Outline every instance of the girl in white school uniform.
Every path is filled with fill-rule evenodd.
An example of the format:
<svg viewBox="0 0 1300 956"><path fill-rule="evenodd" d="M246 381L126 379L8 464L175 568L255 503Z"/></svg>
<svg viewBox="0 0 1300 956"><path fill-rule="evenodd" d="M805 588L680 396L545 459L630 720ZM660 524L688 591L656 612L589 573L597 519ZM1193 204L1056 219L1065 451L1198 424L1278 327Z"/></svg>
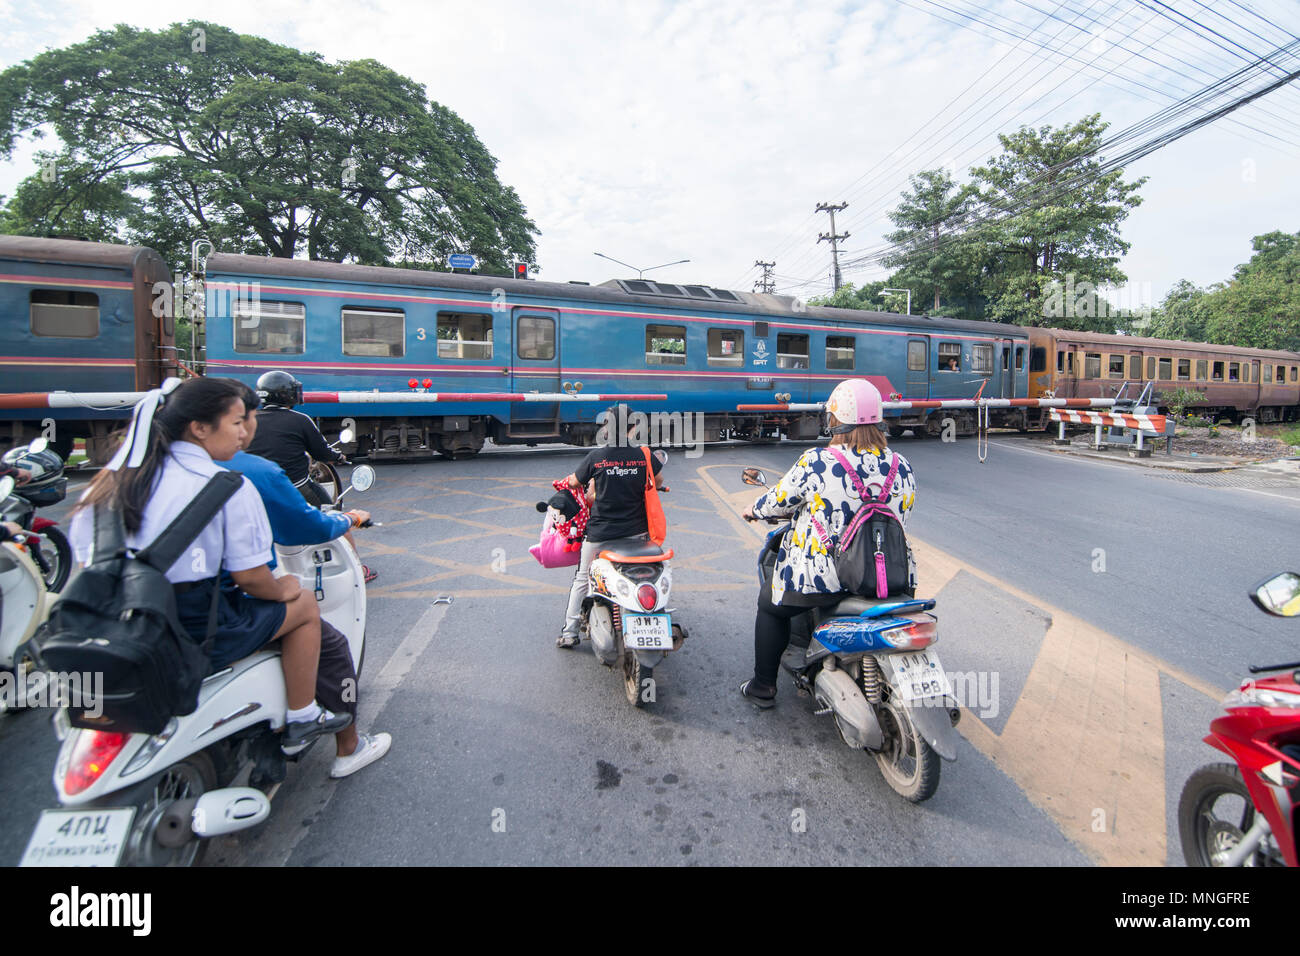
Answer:
<svg viewBox="0 0 1300 956"><path fill-rule="evenodd" d="M350 714L336 715L320 707L314 698L320 643L320 619L316 603L293 575L275 578L267 565L271 558L272 532L260 497L248 478L165 575L175 588L179 621L197 641L205 640L211 599L222 569L230 573L240 592L222 592L211 655L214 671L250 654L274 639L280 639L289 710L283 744L286 753L299 752L314 735L338 732L351 722ZM199 378L182 383L172 378L137 405L128 435L112 462L94 478L75 510L69 532L78 562L89 563L93 539L92 506L120 509L127 533L127 547L139 550L154 540L220 469L213 460L229 460L244 441L246 412L239 383L229 379Z"/></svg>

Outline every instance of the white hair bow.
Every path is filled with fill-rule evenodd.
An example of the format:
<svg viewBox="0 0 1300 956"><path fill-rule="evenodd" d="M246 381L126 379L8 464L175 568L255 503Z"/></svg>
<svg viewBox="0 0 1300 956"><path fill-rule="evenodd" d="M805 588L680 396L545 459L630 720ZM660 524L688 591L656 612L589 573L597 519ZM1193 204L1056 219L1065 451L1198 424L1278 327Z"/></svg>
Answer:
<svg viewBox="0 0 1300 956"><path fill-rule="evenodd" d="M107 466L108 470L115 471L125 467L139 468L149 447L153 419L158 409L164 406L166 397L182 383L178 377L168 377L159 388L151 390L136 404L127 434L113 458Z"/></svg>

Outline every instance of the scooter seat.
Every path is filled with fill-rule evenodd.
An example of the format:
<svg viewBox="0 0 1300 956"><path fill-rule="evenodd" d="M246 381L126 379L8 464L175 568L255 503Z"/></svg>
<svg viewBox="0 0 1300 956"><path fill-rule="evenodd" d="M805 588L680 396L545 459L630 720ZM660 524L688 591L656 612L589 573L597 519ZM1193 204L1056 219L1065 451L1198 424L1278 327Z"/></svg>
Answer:
<svg viewBox="0 0 1300 956"><path fill-rule="evenodd" d="M639 559L643 561L648 558L665 560L671 557L672 551L666 553L657 545L652 542L633 538L625 538L605 542L599 555L613 561Z"/></svg>

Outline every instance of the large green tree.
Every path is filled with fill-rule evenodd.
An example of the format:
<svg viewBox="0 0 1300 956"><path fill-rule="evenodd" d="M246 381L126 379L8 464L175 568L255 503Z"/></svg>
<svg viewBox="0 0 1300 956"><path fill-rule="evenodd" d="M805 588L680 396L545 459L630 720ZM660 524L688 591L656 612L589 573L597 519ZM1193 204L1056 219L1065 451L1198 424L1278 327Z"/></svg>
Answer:
<svg viewBox="0 0 1300 956"><path fill-rule="evenodd" d="M189 23L152 32L121 25L68 48L45 52L0 74L0 155L8 156L23 131L52 132L62 144L63 167L52 185L37 173L21 185L1 220L6 231L81 236L88 216L95 224L93 239L117 234L157 247L174 263L188 257L190 241L204 234L225 251L364 263L443 267L452 252L478 255L486 270L506 272L512 259L532 260L536 230L515 191L497 180L495 159L458 115L427 97L424 87L373 60L327 63L324 58L208 23Z"/></svg>
<svg viewBox="0 0 1300 956"><path fill-rule="evenodd" d="M1041 325L1111 332L1116 329L1096 291L1107 285L1121 285L1128 279L1117 264L1130 245L1120 238L1119 226L1141 199L1136 193L1146 179L1124 182L1122 169L1102 172L1098 155L1107 125L1095 114L1065 128L1022 128L1011 135L999 135L1002 152L971 172L983 203L979 221L967 234L984 245L994 261L984 280L989 301L988 317L1028 325Z"/></svg>
<svg viewBox="0 0 1300 956"><path fill-rule="evenodd" d="M897 270L891 278L889 286L912 289L915 310L939 313L944 301L968 301L978 296L980 275L984 252L982 246L962 235L978 192L972 185L958 186L944 170L927 170L911 177L909 191L903 193L899 204L888 216L899 229L885 236L896 251L884 260L884 264Z"/></svg>

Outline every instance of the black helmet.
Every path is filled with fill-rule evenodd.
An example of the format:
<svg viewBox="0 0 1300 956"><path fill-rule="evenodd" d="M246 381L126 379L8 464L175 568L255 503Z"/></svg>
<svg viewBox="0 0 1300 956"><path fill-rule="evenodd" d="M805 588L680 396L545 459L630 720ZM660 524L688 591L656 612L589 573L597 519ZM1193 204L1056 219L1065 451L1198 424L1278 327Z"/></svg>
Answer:
<svg viewBox="0 0 1300 956"><path fill-rule="evenodd" d="M263 374L257 381L256 392L262 403L266 405L275 405L291 408L304 402L302 384L286 371L274 370Z"/></svg>

